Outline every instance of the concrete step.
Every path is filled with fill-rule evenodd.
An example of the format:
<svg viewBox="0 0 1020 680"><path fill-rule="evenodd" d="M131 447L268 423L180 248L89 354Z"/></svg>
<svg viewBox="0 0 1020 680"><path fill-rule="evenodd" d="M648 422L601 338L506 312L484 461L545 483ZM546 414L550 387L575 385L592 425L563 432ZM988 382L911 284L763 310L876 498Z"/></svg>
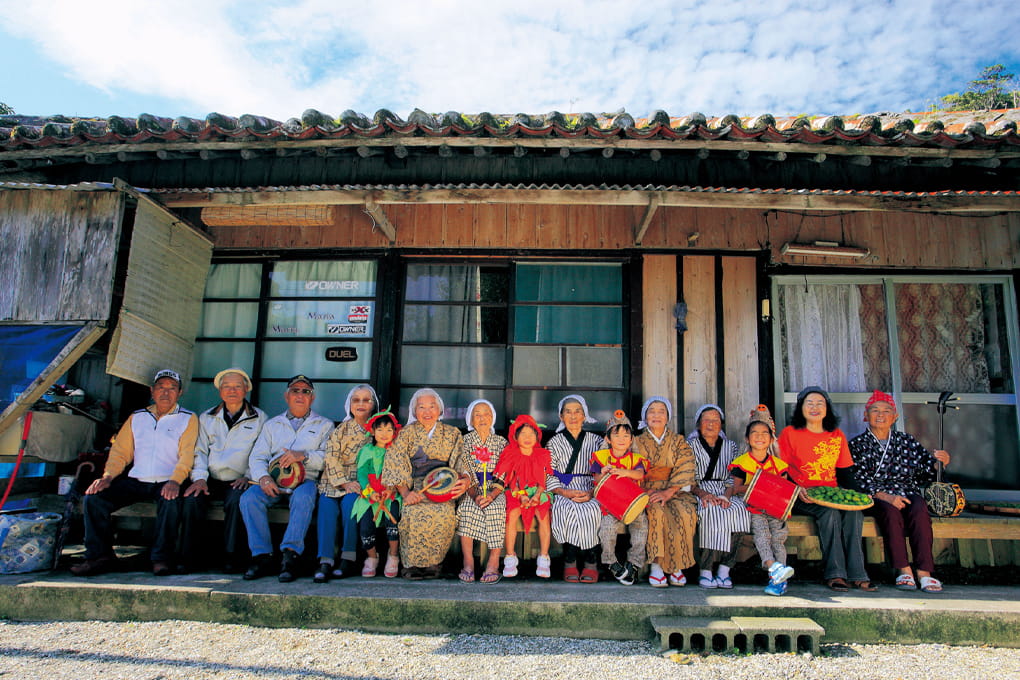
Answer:
<svg viewBox="0 0 1020 680"><path fill-rule="evenodd" d="M649 619L655 632L659 637L662 650L675 649L683 653L724 652L736 649L739 653L758 652L810 652L815 655L819 654L820 640L826 631L812 619L799 617L766 617L736 616L725 619L656 616Z"/></svg>

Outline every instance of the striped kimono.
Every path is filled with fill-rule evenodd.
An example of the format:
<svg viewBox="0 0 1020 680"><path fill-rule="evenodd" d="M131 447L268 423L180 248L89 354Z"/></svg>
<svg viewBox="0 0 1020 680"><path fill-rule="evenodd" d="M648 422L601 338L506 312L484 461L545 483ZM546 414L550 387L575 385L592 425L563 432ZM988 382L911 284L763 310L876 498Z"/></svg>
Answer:
<svg viewBox="0 0 1020 680"><path fill-rule="evenodd" d="M592 454L604 447L604 440L602 436L592 432L582 432L580 437L581 449L572 469L566 469L573 454L573 446L568 432L564 430L552 437L547 446L551 454L553 470L558 474L547 477L547 490L551 493L560 488L593 492L593 479L590 471ZM578 503L559 495L553 495L551 514L553 538L560 544L569 543L585 551L599 545L598 531L602 517L601 505L593 498L585 503Z"/></svg>
<svg viewBox="0 0 1020 680"><path fill-rule="evenodd" d="M730 506L726 509L719 505L704 505L698 501L699 528L699 548L722 551L727 554L731 549L732 533L750 533L750 518L742 498L735 496L730 499ZM708 471L709 453L704 447L697 431L687 437L695 457L697 485L703 490L722 497L727 487L733 483L729 473L729 465L736 459L738 452L736 443L726 437L721 439L721 449L714 471Z"/></svg>

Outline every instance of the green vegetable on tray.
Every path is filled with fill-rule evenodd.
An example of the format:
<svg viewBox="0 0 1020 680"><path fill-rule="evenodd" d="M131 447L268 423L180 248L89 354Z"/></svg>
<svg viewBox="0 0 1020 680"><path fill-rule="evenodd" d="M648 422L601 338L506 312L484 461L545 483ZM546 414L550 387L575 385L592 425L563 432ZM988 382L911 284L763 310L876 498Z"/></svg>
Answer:
<svg viewBox="0 0 1020 680"><path fill-rule="evenodd" d="M844 505L858 505L867 506L872 503L872 499L866 494L852 490L836 487L820 486L818 487L811 487L807 489L808 496L815 500Z"/></svg>

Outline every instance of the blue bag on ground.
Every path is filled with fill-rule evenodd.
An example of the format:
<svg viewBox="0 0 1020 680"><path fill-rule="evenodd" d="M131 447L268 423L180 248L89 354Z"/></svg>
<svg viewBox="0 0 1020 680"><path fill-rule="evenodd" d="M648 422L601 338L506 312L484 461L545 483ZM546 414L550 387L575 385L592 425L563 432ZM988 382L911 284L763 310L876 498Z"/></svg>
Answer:
<svg viewBox="0 0 1020 680"><path fill-rule="evenodd" d="M23 514L0 515L0 574L16 574L52 568L54 560L54 550L62 516L56 513L25 513Z"/></svg>

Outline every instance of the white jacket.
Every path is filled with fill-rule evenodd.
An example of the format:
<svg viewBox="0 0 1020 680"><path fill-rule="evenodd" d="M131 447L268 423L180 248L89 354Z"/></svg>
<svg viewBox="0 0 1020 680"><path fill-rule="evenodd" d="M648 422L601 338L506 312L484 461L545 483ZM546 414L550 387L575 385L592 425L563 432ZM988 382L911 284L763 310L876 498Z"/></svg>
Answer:
<svg viewBox="0 0 1020 680"><path fill-rule="evenodd" d="M252 449L249 459L249 468L251 479L258 480L269 474L268 469L271 462L282 455L285 449L304 452L307 457L305 461L306 479L316 480L322 470L325 454L326 444L334 426L333 421L314 412L310 411L299 429L295 431L288 419L286 412L266 421Z"/></svg>
<svg viewBox="0 0 1020 680"><path fill-rule="evenodd" d="M248 475L249 455L268 417L263 411L245 401L242 414L232 428L228 428L223 416L224 406L222 402L199 416L199 432L195 450L195 460L191 476L193 480L206 480L210 477L220 481L233 481Z"/></svg>

